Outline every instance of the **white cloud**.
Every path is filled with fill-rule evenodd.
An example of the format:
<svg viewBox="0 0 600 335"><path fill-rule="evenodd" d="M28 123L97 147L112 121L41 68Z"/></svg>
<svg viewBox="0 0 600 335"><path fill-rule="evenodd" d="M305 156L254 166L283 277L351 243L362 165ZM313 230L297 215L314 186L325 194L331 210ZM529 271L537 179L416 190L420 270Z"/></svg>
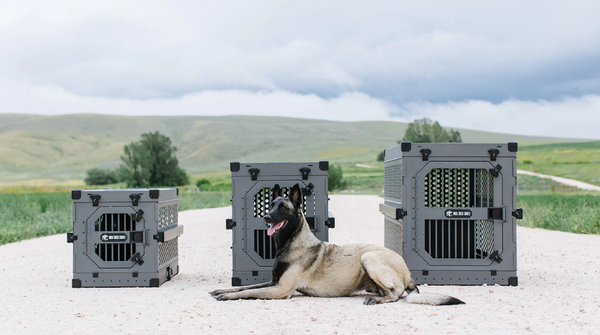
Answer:
<svg viewBox="0 0 600 335"><path fill-rule="evenodd" d="M600 95L590 95L579 98L566 97L558 101L526 101L510 100L497 104L475 100L434 104L430 103L412 103L404 105L396 105L363 93L345 93L333 98L323 98L313 94L300 94L281 90L256 92L240 90L205 91L171 99L153 99L141 100L126 98L82 97L55 86L37 86L0 80L0 113L31 113L47 115L81 113L127 115L199 115L212 116L235 115L253 115L321 119L339 121L364 121L369 120L411 122L415 119L426 117L439 121L443 126L503 133L543 136L600 139Z"/></svg>
<svg viewBox="0 0 600 335"><path fill-rule="evenodd" d="M287 2L275 1L150 1L26 0L14 1L0 0L0 113L103 113L137 115L178 114L221 115L237 114L306 117L336 120L408 120L425 115L448 126L523 134L597 138L600 85L600 22L597 18L600 2L588 0L479 1L475 0L431 1L344 0Z"/></svg>

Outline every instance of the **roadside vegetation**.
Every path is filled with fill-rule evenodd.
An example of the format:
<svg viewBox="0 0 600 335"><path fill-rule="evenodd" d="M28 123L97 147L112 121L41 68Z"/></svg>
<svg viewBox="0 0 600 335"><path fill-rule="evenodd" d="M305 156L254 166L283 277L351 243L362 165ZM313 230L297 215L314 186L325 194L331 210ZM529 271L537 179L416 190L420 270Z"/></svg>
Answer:
<svg viewBox="0 0 600 335"><path fill-rule="evenodd" d="M37 237L67 232L72 229L72 202L70 198L70 189L85 188L91 189L100 187L123 188L127 186L124 182L100 186L71 185L21 186L3 187L0 196L0 245ZM518 175L518 184L517 206L524 209L524 219L517 222L521 226L588 234L600 234L600 192L582 192L573 187L565 186L548 179L524 175ZM600 142L545 144L519 147L518 168L548 174L576 179L600 185L600 172L597 167L600 160ZM191 185L180 188L179 207L183 210L229 206L231 195L231 180L229 171L217 171L190 176ZM343 163L331 164L335 176L337 188L329 193L354 194L371 194L383 196L384 172L384 163L374 159L358 164Z"/></svg>

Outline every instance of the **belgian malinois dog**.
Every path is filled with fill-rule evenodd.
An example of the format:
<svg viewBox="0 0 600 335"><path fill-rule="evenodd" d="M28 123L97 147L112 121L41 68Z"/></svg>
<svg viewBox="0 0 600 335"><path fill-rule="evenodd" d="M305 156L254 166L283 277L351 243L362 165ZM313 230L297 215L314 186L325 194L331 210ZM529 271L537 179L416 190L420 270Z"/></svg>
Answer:
<svg viewBox="0 0 600 335"><path fill-rule="evenodd" d="M269 212L264 218L268 227L267 234L275 239L276 247L276 256L272 274L272 281L267 283L213 291L209 293L218 300L257 299L282 299L291 298L296 292L315 297L332 297L351 296L363 291L376 294L365 297L364 304L369 305L393 302L403 299L407 303L438 305L448 305L465 304L461 300L447 295L435 294L420 294L402 257L396 253L381 246L366 244L351 244L339 246L318 240L311 232L302 210L302 193L297 183L291 190L288 197L281 197L280 185L275 185L273 191L275 199Z"/></svg>

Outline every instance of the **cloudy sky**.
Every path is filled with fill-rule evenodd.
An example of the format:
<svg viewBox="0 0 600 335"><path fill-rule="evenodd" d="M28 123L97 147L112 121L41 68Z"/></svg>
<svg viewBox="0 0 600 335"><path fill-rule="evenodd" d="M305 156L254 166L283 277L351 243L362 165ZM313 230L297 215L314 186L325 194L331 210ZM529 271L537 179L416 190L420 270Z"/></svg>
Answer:
<svg viewBox="0 0 600 335"><path fill-rule="evenodd" d="M412 1L306 1L209 1L187 0L172 1L0 0L0 113L60 114L67 113L96 113L130 115L270 115L349 121L364 120L388 120L408 122L426 116L446 126L508 133L600 139L600 0Z"/></svg>

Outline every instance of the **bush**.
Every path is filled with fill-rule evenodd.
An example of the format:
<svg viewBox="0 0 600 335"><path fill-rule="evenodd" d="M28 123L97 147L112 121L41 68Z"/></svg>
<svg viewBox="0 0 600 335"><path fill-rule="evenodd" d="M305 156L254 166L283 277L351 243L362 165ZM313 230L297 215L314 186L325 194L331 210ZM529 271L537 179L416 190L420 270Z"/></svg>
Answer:
<svg viewBox="0 0 600 335"><path fill-rule="evenodd" d="M331 191L338 189L343 189L345 188L347 183L343 178L343 174L342 170L340 166L330 165L328 177L328 190Z"/></svg>
<svg viewBox="0 0 600 335"><path fill-rule="evenodd" d="M117 171L113 170L96 168L93 168L86 171L86 177L84 181L86 185L105 185L117 183L120 181L119 175L118 175Z"/></svg>
<svg viewBox="0 0 600 335"><path fill-rule="evenodd" d="M209 180L205 179L199 179L198 181L197 179L196 186L201 190L205 190L206 188L211 186L211 182Z"/></svg>
<svg viewBox="0 0 600 335"><path fill-rule="evenodd" d="M385 151L383 151L379 153L377 157L377 161L384 161L385 159Z"/></svg>
<svg viewBox="0 0 600 335"><path fill-rule="evenodd" d="M141 135L141 139L137 142L133 142L124 147L124 155L120 156L123 163L120 168L124 180L128 187L174 186L180 186L189 184L189 179L185 171L179 167L179 162L175 155L177 148L173 146L170 138L157 132L153 133L145 133Z"/></svg>

